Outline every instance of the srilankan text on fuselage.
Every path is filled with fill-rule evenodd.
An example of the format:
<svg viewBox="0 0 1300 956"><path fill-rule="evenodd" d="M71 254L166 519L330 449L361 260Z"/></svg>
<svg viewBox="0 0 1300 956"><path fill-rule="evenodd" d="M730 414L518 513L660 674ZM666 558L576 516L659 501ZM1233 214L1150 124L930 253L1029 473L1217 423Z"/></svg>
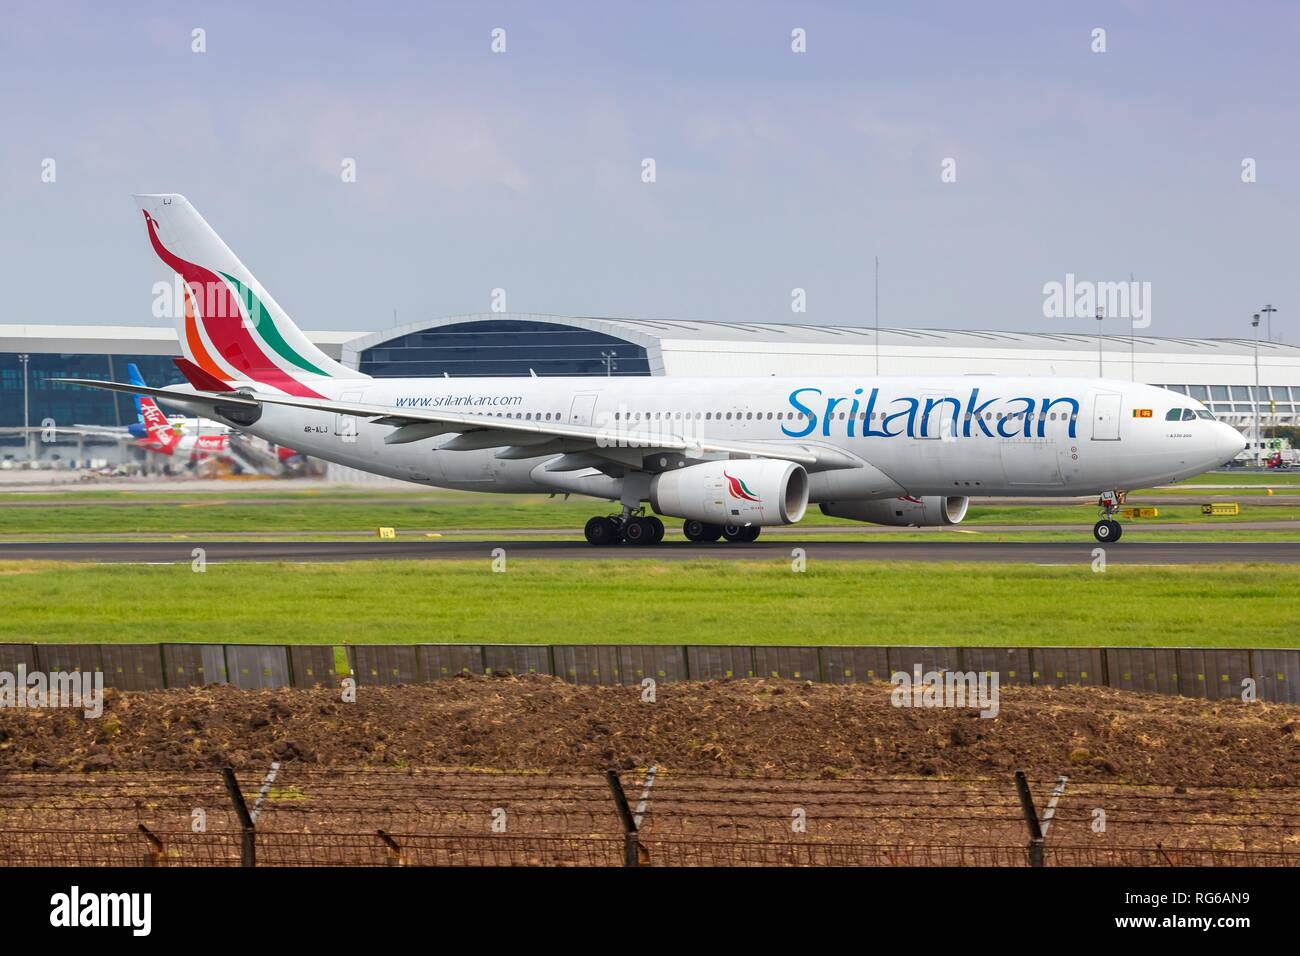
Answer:
<svg viewBox="0 0 1300 956"><path fill-rule="evenodd" d="M1080 401L1072 396L1043 396L985 397L976 385L965 399L952 396L900 396L882 400L879 387L854 389L849 395L827 395L820 387L808 386L795 389L787 396L791 409L804 417L794 427L784 423L780 429L789 438L806 438L820 430L820 436L831 437L837 412L846 412L842 425L846 436L851 438L938 437L944 415L951 415L951 437L1026 438L1045 438L1048 415L1059 410L1068 423L1068 438L1076 438ZM1000 418L991 411L994 407L1002 413Z"/></svg>

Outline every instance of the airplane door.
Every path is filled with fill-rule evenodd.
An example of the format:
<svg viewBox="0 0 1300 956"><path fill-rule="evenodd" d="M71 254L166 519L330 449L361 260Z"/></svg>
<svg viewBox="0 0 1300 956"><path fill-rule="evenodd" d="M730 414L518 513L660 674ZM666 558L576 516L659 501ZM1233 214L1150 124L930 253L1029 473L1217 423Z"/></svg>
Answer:
<svg viewBox="0 0 1300 956"><path fill-rule="evenodd" d="M941 396L932 394L922 396L918 412L920 419L918 423L917 435L918 439L933 440L941 437L948 408L946 404L938 403ZM928 402L934 402L928 415L926 411Z"/></svg>
<svg viewBox="0 0 1300 956"><path fill-rule="evenodd" d="M346 441L355 441L358 434L358 426L360 419L355 416L340 414L335 414L335 421L334 434ZM341 402L361 402L364 392L360 391L350 391L343 393L340 397Z"/></svg>
<svg viewBox="0 0 1300 956"><path fill-rule="evenodd" d="M937 394L922 395L918 409L917 437L921 439L949 441L955 439L954 422L955 413L950 402L945 400L948 396ZM925 411L929 404L929 415Z"/></svg>
<svg viewBox="0 0 1300 956"><path fill-rule="evenodd" d="M583 394L575 397L571 406L570 419L571 424L589 426L594 424L594 410L598 396L594 394Z"/></svg>
<svg viewBox="0 0 1300 956"><path fill-rule="evenodd" d="M1117 393L1096 393L1093 404L1093 419L1092 440L1114 441L1119 439L1121 394Z"/></svg>

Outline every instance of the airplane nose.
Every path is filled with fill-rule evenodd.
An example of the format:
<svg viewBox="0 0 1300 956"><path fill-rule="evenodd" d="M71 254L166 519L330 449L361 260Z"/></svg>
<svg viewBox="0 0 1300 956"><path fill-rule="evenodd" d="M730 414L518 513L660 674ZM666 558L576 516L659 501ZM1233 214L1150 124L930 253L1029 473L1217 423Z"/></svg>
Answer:
<svg viewBox="0 0 1300 956"><path fill-rule="evenodd" d="M1247 444L1246 438L1234 428L1219 422L1219 434L1216 439L1216 448L1221 463L1225 463L1233 459L1246 448Z"/></svg>

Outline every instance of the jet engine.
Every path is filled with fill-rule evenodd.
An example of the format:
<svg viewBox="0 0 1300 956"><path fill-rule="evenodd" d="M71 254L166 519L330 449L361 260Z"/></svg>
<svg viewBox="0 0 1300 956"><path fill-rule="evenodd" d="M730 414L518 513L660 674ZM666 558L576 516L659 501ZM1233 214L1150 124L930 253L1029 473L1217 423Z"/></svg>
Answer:
<svg viewBox="0 0 1300 956"><path fill-rule="evenodd" d="M700 463L657 475L651 480L649 500L658 513L714 524L759 526L796 523L803 517L808 502L809 488L808 475L800 464L775 459L740 459Z"/></svg>
<svg viewBox="0 0 1300 956"><path fill-rule="evenodd" d="M965 518L970 498L954 496L909 497L880 500L856 500L824 502L819 506L824 515L884 525L899 526L923 526L954 525L959 523Z"/></svg>

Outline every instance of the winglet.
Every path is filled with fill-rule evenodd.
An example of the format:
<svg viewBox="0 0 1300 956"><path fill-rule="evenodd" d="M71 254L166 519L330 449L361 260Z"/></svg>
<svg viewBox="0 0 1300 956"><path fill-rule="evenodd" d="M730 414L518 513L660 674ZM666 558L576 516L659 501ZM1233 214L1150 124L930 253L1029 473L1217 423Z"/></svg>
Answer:
<svg viewBox="0 0 1300 956"><path fill-rule="evenodd" d="M215 392L231 392L235 390L227 383L222 381L211 375L195 364L182 357L176 357L172 360L181 373L192 386L200 391Z"/></svg>

